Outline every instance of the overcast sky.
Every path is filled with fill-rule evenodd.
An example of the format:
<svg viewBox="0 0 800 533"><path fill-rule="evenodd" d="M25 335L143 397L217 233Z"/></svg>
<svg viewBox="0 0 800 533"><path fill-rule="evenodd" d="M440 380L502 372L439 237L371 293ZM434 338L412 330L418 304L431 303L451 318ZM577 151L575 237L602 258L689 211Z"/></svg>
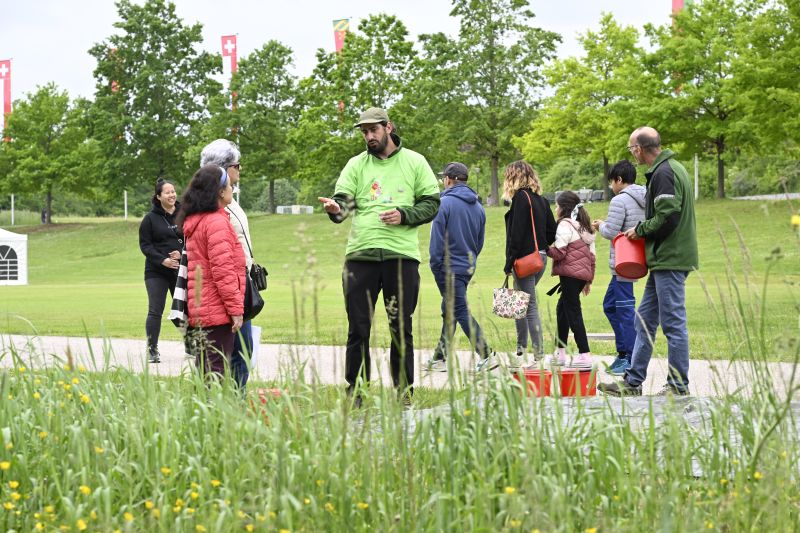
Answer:
<svg viewBox="0 0 800 533"><path fill-rule="evenodd" d="M300 76L309 75L315 64L315 52L319 47L329 51L334 47L332 19L351 18L351 29L370 14L391 13L404 22L412 36L441 31L452 36L458 35L458 20L449 16L451 5L448 0L375 0L371 1L339 0L175 0L178 15L188 23L200 22L203 26L203 48L213 52L220 52L220 36L238 33L239 57L243 57L270 39L276 39L294 50L294 73ZM96 63L87 50L116 31L112 25L118 18L113 0L0 0L0 60L12 58L12 98L16 99L51 80L74 96L92 97L94 90L93 71ZM531 8L538 17L534 20L539 27L562 34L563 41L558 54L565 57L581 53L575 35L598 26L601 12L611 12L620 23L642 29L645 23L666 24L670 21L671 0L531 0Z"/></svg>

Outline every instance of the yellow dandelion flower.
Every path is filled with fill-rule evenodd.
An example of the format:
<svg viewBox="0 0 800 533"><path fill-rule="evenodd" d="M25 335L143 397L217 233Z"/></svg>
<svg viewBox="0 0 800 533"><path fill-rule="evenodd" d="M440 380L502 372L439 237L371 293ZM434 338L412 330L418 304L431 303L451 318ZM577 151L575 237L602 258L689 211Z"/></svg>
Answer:
<svg viewBox="0 0 800 533"><path fill-rule="evenodd" d="M103 454L105 450L104 449L104 448L97 446L95 446L94 451L99 454Z"/></svg>
<svg viewBox="0 0 800 533"><path fill-rule="evenodd" d="M316 485L320 487L323 485L323 480L319 479L316 480Z"/></svg>
<svg viewBox="0 0 800 533"><path fill-rule="evenodd" d="M723 479L720 479L720 484L725 485L729 482L729 480L725 478L721 478Z"/></svg>
<svg viewBox="0 0 800 533"><path fill-rule="evenodd" d="M504 491L506 494L511 495L515 493L516 491L515 487L510 486L506 486L508 487L505 487Z"/></svg>
<svg viewBox="0 0 800 533"><path fill-rule="evenodd" d="M324 507L326 511L333 512L335 509L332 503L328 502L327 502Z"/></svg>
<svg viewBox="0 0 800 533"><path fill-rule="evenodd" d="M714 527L714 526L713 522L707 521L706 520L706 524L705 524L707 529L713 529Z"/></svg>
<svg viewBox="0 0 800 533"><path fill-rule="evenodd" d="M615 501L619 501L620 499L619 495L615 495L617 494L613 495L612 499Z"/></svg>
<svg viewBox="0 0 800 533"><path fill-rule="evenodd" d="M18 488L19 486L19 482L14 480L12 480L8 482L8 484L9 488L14 489Z"/></svg>
<svg viewBox="0 0 800 533"><path fill-rule="evenodd" d="M48 434L46 431L40 431L38 435L40 439L44 439L47 438Z"/></svg>
<svg viewBox="0 0 800 533"><path fill-rule="evenodd" d="M41 380L38 378L37 377L34 381L34 384L41 384Z"/></svg>
<svg viewBox="0 0 800 533"><path fill-rule="evenodd" d="M77 384L79 383L79 379L76 377L75 377L71 379L72 383L73 384Z"/></svg>
<svg viewBox="0 0 800 533"><path fill-rule="evenodd" d="M304 498L304 503L307 505L311 503L311 502L310 498Z"/></svg>
<svg viewBox="0 0 800 533"><path fill-rule="evenodd" d="M195 482L191 482L190 485L192 489L199 489L200 487L200 485L199 484Z"/></svg>
<svg viewBox="0 0 800 533"><path fill-rule="evenodd" d="M755 480L759 480L763 478L763 474L758 471L756 471L753 476Z"/></svg>
<svg viewBox="0 0 800 533"><path fill-rule="evenodd" d="M126 522L132 522L134 519L134 515L129 512L125 512L123 516Z"/></svg>
<svg viewBox="0 0 800 533"><path fill-rule="evenodd" d="M174 506L172 510L173 510L173 513L177 514L181 512L182 507L178 506Z"/></svg>
<svg viewBox="0 0 800 533"><path fill-rule="evenodd" d="M49 505L44 508L45 512L50 514L54 513L54 507L50 505Z"/></svg>
<svg viewBox="0 0 800 533"><path fill-rule="evenodd" d="M186 512L191 515L192 514L195 512L195 509L191 507L187 507Z"/></svg>
<svg viewBox="0 0 800 533"><path fill-rule="evenodd" d="M149 510L153 508L154 506L153 502L149 500L146 500L144 506L145 504L145 508Z"/></svg>
<svg viewBox="0 0 800 533"><path fill-rule="evenodd" d="M597 528L591 527L593 528L587 528L585 529L585 533L595 533L597 532Z"/></svg>
<svg viewBox="0 0 800 533"><path fill-rule="evenodd" d="M203 525L199 525L199 524L195 526L195 530L199 533L203 533L207 531L207 530Z"/></svg>
<svg viewBox="0 0 800 533"><path fill-rule="evenodd" d="M160 510L158 509L152 509L151 514L152 517L157 519L160 518Z"/></svg>
<svg viewBox="0 0 800 533"><path fill-rule="evenodd" d="M13 443L10 442L5 445L5 449L9 450L13 449L14 446Z"/></svg>
<svg viewBox="0 0 800 533"><path fill-rule="evenodd" d="M66 383L63 385L63 389L66 391L70 391L72 387L71 384Z"/></svg>
<svg viewBox="0 0 800 533"><path fill-rule="evenodd" d="M171 469L168 467L164 466L160 468L161 473L165 476L169 475L171 473Z"/></svg>
<svg viewBox="0 0 800 533"><path fill-rule="evenodd" d="M90 403L90 399L88 395L86 394L81 394L80 399L81 402L85 404L86 404Z"/></svg>
<svg viewBox="0 0 800 533"><path fill-rule="evenodd" d="M97 514L94 510L90 512L90 517L92 520L96 520L98 515Z"/></svg>
<svg viewBox="0 0 800 533"><path fill-rule="evenodd" d="M185 501L180 498L177 498L175 503L175 507L176 506L182 507L184 504L185 506Z"/></svg>
<svg viewBox="0 0 800 533"><path fill-rule="evenodd" d="M6 471L7 470L10 468L11 464L9 461L0 461L0 470Z"/></svg>
<svg viewBox="0 0 800 533"><path fill-rule="evenodd" d="M24 373L26 370L27 369L23 366L20 366L18 369L19 373Z"/></svg>
<svg viewBox="0 0 800 533"><path fill-rule="evenodd" d="M86 369L83 365L79 365L77 368L79 372L85 372L86 370Z"/></svg>
<svg viewBox="0 0 800 533"><path fill-rule="evenodd" d="M465 409L463 414L465 415L463 416L470 416L471 414L471 410L469 409Z"/></svg>
<svg viewBox="0 0 800 533"><path fill-rule="evenodd" d="M221 484L220 480L214 479L210 481L210 483L212 486L213 487L219 487Z"/></svg>
<svg viewBox="0 0 800 533"><path fill-rule="evenodd" d="M512 528L516 528L520 526L521 526L522 522L520 520L516 519L512 519L511 521L510 519L510 525Z"/></svg>
<svg viewBox="0 0 800 533"><path fill-rule="evenodd" d="M43 523L39 522L37 522L34 527L37 531L41 531L45 529L45 525Z"/></svg>
<svg viewBox="0 0 800 533"><path fill-rule="evenodd" d="M39 400L41 397L40 393L36 392L32 395L34 399Z"/></svg>
<svg viewBox="0 0 800 533"><path fill-rule="evenodd" d="M12 492L10 495L11 499L15 501L19 501L21 499L21 495L20 494L16 492Z"/></svg>
<svg viewBox="0 0 800 533"><path fill-rule="evenodd" d="M76 522L76 526L79 531L83 531L87 529L87 523L82 519L78 519Z"/></svg>
<svg viewBox="0 0 800 533"><path fill-rule="evenodd" d="M357 505L358 509L363 510L367 509L369 506L369 504L365 502L359 502Z"/></svg>
<svg viewBox="0 0 800 533"><path fill-rule="evenodd" d="M82 494L87 495L91 494L91 490L88 486L84 485L79 486L79 490Z"/></svg>
<svg viewBox="0 0 800 533"><path fill-rule="evenodd" d="M254 527L252 524L248 524L245 526L245 530L248 532L252 532L254 531Z"/></svg>
<svg viewBox="0 0 800 533"><path fill-rule="evenodd" d="M237 511L237 516L241 519L243 519L247 517L246 513L240 510Z"/></svg>
<svg viewBox="0 0 800 533"><path fill-rule="evenodd" d="M289 529L281 529L280 528L279 533L291 533Z"/></svg>
<svg viewBox="0 0 800 533"><path fill-rule="evenodd" d="M193 500L195 500L199 498L199 493L194 491L190 493L190 495Z"/></svg>
<svg viewBox="0 0 800 533"><path fill-rule="evenodd" d="M269 518L274 519L277 517L277 513L273 512L275 511L270 511L269 514ZM263 517L258 517L257 515L257 520L263 521L266 519Z"/></svg>
<svg viewBox="0 0 800 533"><path fill-rule="evenodd" d="M122 533L122 531L118 529L117 529L112 532L114 533Z"/></svg>
<svg viewBox="0 0 800 533"><path fill-rule="evenodd" d="M5 502L4 501L3 506L6 510L11 510L15 508L15 504L14 504L11 502Z"/></svg>
<svg viewBox="0 0 800 533"><path fill-rule="evenodd" d="M228 500L227 498L223 500L225 504L229 506L231 502L229 498Z"/></svg>
<svg viewBox="0 0 800 533"><path fill-rule="evenodd" d="M13 398L14 398L12 394L10 394L7 396L8 400L13 400Z"/></svg>

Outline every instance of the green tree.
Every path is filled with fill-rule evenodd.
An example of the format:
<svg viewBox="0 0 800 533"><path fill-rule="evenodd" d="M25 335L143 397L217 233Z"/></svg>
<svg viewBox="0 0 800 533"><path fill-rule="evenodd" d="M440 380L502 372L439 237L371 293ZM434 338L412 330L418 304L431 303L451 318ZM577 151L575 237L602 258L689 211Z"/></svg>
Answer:
<svg viewBox="0 0 800 533"><path fill-rule="evenodd" d="M611 14L603 14L598 31L588 31L578 38L585 54L578 58L573 57L555 62L546 72L549 85L555 89L554 95L546 99L526 134L515 141L527 160L548 164L567 156L602 161L603 176L593 186L608 190L605 178L609 170L609 160L625 154L628 137L634 126L636 110L631 104L645 84L641 71L642 50L637 45L639 35L634 27L620 27Z"/></svg>
<svg viewBox="0 0 800 533"><path fill-rule="evenodd" d="M289 141L289 133L296 121L294 99L296 88L296 79L287 71L292 62L291 49L273 40L243 59L232 81L231 90L237 94L237 104L231 118L237 127L238 142L242 151L243 165L251 176L264 178L269 184L269 211L275 212L275 180L292 176L296 167L296 155Z"/></svg>
<svg viewBox="0 0 800 533"><path fill-rule="evenodd" d="M15 101L14 113L10 115L4 134L10 141L0 144L0 167L4 168L5 188L16 194L44 194L47 224L51 222L53 194L59 191L81 193L89 191L94 181L95 173L101 165L98 143L87 136L85 113L88 103L84 101L71 102L68 94L50 83L27 95L26 99Z"/></svg>
<svg viewBox="0 0 800 533"><path fill-rule="evenodd" d="M90 54L97 59L95 105L93 110L94 134L100 141L108 163L104 169L104 176L109 183L122 186L151 183L161 176L183 181L196 167L196 161L187 161L197 124L208 117L207 109L210 97L221 90L221 85L209 76L222 71L219 56L197 51L196 46L202 42L201 24L188 26L175 14L175 5L164 0L148 0L141 5L125 0L116 3L120 20L113 25L121 31L91 48Z"/></svg>
<svg viewBox="0 0 800 533"><path fill-rule="evenodd" d="M668 144L673 140L685 143L686 147L695 151L708 151L714 154L717 164L717 198L725 197L725 164L727 153L731 148L742 148L754 142L755 136L745 127L747 117L741 104L742 98L736 82L736 66L744 50L748 46L753 6L732 0L720 0L687 5L685 9L675 16L673 25L658 27L647 26L646 30L656 48L648 61L653 77L664 81L653 87L657 92L649 102L649 115Z"/></svg>
<svg viewBox="0 0 800 533"><path fill-rule="evenodd" d="M490 162L492 204L498 202L498 169L500 160L517 153L511 139L522 133L530 123L537 90L543 83L542 65L554 56L556 43L560 41L560 35L533 26L534 13L528 9L528 0L454 0L451 15L460 17L461 24L457 43L458 59L454 65L460 82L457 93L469 106L468 114L458 117L463 121L460 125L464 142Z"/></svg>

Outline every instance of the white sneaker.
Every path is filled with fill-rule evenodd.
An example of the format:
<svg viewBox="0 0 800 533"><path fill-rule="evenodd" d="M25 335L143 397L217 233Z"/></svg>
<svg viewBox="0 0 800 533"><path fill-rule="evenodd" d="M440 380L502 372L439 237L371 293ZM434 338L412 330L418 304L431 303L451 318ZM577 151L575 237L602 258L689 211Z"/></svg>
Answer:
<svg viewBox="0 0 800 533"><path fill-rule="evenodd" d="M435 359L437 360L432 360L428 362L427 367L428 372L447 372L448 368L447 367L447 361L440 359Z"/></svg>
<svg viewBox="0 0 800 533"><path fill-rule="evenodd" d="M475 372L479 373L482 372L490 371L500 366L500 363L496 354L493 354L485 358L478 361L475 368Z"/></svg>
<svg viewBox="0 0 800 533"><path fill-rule="evenodd" d="M592 357L590 353L582 353L577 356L572 358L569 367L582 370L590 370L593 366L593 362Z"/></svg>
<svg viewBox="0 0 800 533"><path fill-rule="evenodd" d="M568 361L565 348L558 348L553 355L546 357L545 364L553 366L566 366Z"/></svg>

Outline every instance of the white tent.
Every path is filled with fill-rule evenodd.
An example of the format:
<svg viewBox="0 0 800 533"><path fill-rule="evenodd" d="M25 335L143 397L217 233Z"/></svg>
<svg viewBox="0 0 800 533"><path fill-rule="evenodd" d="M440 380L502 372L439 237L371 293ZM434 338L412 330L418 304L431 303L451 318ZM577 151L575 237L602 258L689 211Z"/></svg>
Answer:
<svg viewBox="0 0 800 533"><path fill-rule="evenodd" d="M28 273L27 262L28 258L27 249L27 244L28 236L23 234L19 234L0 229L0 285L27 285L28 281Z"/></svg>

